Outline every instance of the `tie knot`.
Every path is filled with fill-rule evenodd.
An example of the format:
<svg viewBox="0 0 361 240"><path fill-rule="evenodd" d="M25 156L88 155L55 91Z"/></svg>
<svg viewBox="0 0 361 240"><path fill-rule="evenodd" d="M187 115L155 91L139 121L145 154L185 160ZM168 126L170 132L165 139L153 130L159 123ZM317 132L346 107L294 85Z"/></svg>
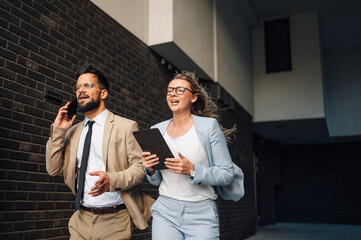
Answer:
<svg viewBox="0 0 361 240"><path fill-rule="evenodd" d="M92 128L92 126L95 122L91 120L90 121L89 120L87 124L89 125L89 128Z"/></svg>

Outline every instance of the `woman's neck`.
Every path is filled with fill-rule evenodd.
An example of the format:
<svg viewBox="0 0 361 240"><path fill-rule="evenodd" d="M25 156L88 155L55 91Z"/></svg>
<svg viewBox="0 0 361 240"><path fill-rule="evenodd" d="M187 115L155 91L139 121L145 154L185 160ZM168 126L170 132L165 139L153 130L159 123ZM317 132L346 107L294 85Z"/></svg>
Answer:
<svg viewBox="0 0 361 240"><path fill-rule="evenodd" d="M190 112L186 112L188 113L173 113L173 119L171 123L167 129L168 134L173 137L178 137L184 135L193 125L193 120L192 116Z"/></svg>
<svg viewBox="0 0 361 240"><path fill-rule="evenodd" d="M182 113L173 113L173 126L176 128L181 128L190 124L190 122L194 122L192 120L192 116L190 112L184 112Z"/></svg>

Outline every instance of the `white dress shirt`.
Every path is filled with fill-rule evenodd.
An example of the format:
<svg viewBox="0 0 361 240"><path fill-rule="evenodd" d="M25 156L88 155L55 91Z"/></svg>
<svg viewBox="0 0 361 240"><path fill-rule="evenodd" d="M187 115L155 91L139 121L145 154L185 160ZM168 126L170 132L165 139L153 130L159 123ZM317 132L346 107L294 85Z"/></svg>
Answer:
<svg viewBox="0 0 361 240"><path fill-rule="evenodd" d="M90 145L89 157L87 165L87 170L85 175L85 179L83 199L82 205L86 207L95 207L99 208L122 204L123 202L119 193L117 192L106 192L98 196L94 197L88 194L94 186L94 183L98 180L99 176L90 176L90 172L102 171L106 172L103 156L102 146L103 142L103 137L105 121L108 111L109 110L105 110L99 114L93 119L94 123L92 128L91 147ZM87 123L90 119L86 117L84 123L79 142L77 153L77 167L79 172L83 150L85 138L88 131L88 127Z"/></svg>

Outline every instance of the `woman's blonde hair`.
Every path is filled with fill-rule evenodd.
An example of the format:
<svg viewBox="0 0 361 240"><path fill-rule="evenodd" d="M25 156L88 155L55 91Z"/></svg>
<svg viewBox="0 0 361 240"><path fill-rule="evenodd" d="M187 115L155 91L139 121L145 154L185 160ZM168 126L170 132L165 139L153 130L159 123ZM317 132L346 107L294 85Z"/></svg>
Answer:
<svg viewBox="0 0 361 240"><path fill-rule="evenodd" d="M216 118L219 123L220 117L218 114L218 110L219 110L217 106L210 98L204 87L199 83L198 79L193 72L183 71L180 73L176 72L174 76L170 81L177 79L186 80L190 85L191 89L198 97L198 99L192 104L191 113L198 116ZM230 129L225 128L220 124L222 131L228 142L230 141L231 134L236 131L236 124Z"/></svg>

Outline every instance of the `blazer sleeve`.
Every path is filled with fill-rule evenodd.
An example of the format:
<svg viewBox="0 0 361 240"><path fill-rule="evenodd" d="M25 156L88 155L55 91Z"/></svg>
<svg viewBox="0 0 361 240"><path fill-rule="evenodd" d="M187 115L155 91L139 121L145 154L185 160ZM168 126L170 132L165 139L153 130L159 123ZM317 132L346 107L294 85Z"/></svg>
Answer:
<svg viewBox="0 0 361 240"><path fill-rule="evenodd" d="M211 157L207 153L208 160L211 166L207 167L200 165L195 165L195 175L193 179L191 179L191 184L201 185L224 186L230 185L233 181L234 175L232 160L230 154L228 150L227 143L222 131L217 120L212 118L210 126L208 130L208 134L204 135L209 137L205 141L209 141Z"/></svg>
<svg viewBox="0 0 361 240"><path fill-rule="evenodd" d="M151 176L146 168L145 170L147 179L151 184L155 186L159 186L162 180L162 175L160 171L159 170L155 170L155 173L152 175Z"/></svg>
<svg viewBox="0 0 361 240"><path fill-rule="evenodd" d="M141 150L134 137L132 133L139 130L137 122L132 122L128 128L125 133L125 147L126 151L125 155L128 163L128 167L124 170L116 172L107 172L110 179L110 191L122 191L127 190L138 185L145 179L145 175L143 167L141 163ZM122 159L116 159L116 161L122 161Z"/></svg>
<svg viewBox="0 0 361 240"><path fill-rule="evenodd" d="M64 149L65 137L67 130L62 128L57 127L52 124L51 126L50 135L46 145L46 169L49 175L54 176L61 174L62 174L64 161Z"/></svg>

